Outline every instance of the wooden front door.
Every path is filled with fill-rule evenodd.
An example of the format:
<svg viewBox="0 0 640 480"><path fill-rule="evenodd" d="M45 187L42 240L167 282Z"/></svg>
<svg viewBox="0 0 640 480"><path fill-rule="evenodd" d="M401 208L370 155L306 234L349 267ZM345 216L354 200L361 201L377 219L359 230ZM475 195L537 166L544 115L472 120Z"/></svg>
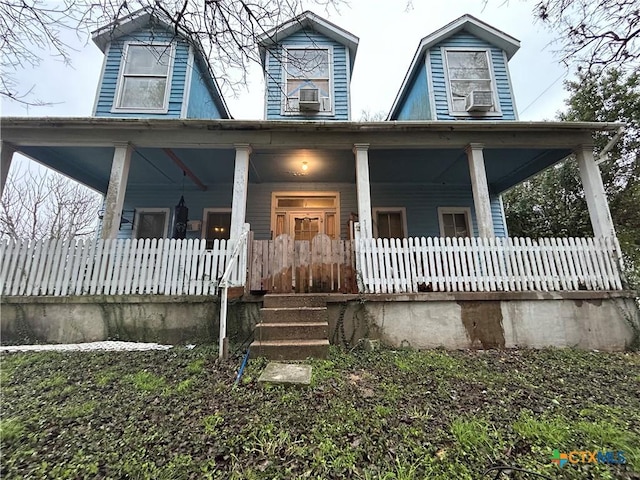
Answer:
<svg viewBox="0 0 640 480"><path fill-rule="evenodd" d="M262 291L276 293L309 293L313 292L330 293L334 292L349 293L357 293L353 247L352 241L335 240L323 233L317 233L309 240L299 240L285 234L277 236L275 240L255 240L251 242L251 251L248 282L250 291ZM304 238L316 229L311 215L306 223L302 218L298 223L300 228L295 238Z"/></svg>

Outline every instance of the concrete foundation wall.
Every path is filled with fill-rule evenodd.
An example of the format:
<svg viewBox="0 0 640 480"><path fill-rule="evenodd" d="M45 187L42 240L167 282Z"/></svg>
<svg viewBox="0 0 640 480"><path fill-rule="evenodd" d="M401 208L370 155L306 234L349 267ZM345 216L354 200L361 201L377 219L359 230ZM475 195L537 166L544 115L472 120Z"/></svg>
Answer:
<svg viewBox="0 0 640 480"><path fill-rule="evenodd" d="M551 346L606 350L621 350L639 346L640 316L635 301L629 292L569 292L565 293L473 293L445 294L431 293L408 295L328 295L329 340L334 344L352 346L364 338L377 339L390 346L422 349L441 347L452 349L471 348L505 348L522 347L539 348ZM189 296L172 297L158 296L82 296L78 297L4 297L0 309L2 343L46 342L51 343L85 342L112 339L177 344L218 342L219 299L215 297ZM241 342L248 338L260 317L261 297L244 297L229 304L228 334L232 342Z"/></svg>
<svg viewBox="0 0 640 480"><path fill-rule="evenodd" d="M121 340L173 344L217 342L219 323L219 299L214 296L79 296L75 297L4 297L0 309L0 322L2 343L23 343L32 342L55 343L71 343L107 340ZM255 304L241 304L234 302L229 305L228 322L228 332L231 337L245 338L252 330L259 316L259 307Z"/></svg>
<svg viewBox="0 0 640 480"><path fill-rule="evenodd" d="M361 338L379 339L383 344L420 349L443 347L450 349L483 348L512 348L517 347L540 348L552 346L617 351L639 346L640 316L635 300L627 294L617 294L613 297L597 293L577 292L573 294L514 294L492 295L488 300L479 300L483 295L474 294L448 295L429 294L399 297L391 302L389 296L369 296L358 302L334 303L329 305L330 337L332 343L353 345Z"/></svg>

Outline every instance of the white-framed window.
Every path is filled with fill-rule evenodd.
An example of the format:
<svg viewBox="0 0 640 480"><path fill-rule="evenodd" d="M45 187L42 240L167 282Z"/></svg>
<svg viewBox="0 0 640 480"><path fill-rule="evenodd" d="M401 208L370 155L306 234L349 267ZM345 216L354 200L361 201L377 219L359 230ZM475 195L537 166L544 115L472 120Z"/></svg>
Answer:
<svg viewBox="0 0 640 480"><path fill-rule="evenodd" d="M136 208L135 213L133 237L137 239L144 238L167 238L170 208Z"/></svg>
<svg viewBox="0 0 640 480"><path fill-rule="evenodd" d="M500 114L499 105L493 72L490 51L486 49L475 50L467 49L443 49L443 55L445 62L446 83L449 107L449 114L459 116L495 116Z"/></svg>
<svg viewBox="0 0 640 480"><path fill-rule="evenodd" d="M231 209L227 208L205 208L203 211L203 225L201 234L203 239L207 239L207 248L212 248L214 240L228 240L230 237L231 215Z"/></svg>
<svg viewBox="0 0 640 480"><path fill-rule="evenodd" d="M443 237L472 237L473 233L471 219L471 210L467 207L438 207L438 213L440 229L440 235Z"/></svg>
<svg viewBox="0 0 640 480"><path fill-rule="evenodd" d="M331 66L332 52L331 48L292 46L283 48L284 60L283 76L285 81L283 110L285 114L305 115L332 114L332 71Z"/></svg>
<svg viewBox="0 0 640 480"><path fill-rule="evenodd" d="M374 236L377 238L404 238L407 236L406 209L403 207L379 207L373 208Z"/></svg>
<svg viewBox="0 0 640 480"><path fill-rule="evenodd" d="M165 113L168 109L169 96L171 87L171 74L174 55L174 44L164 43L154 43L150 44L138 43L125 43L124 54L119 74L117 91L114 103L114 111L148 112Z"/></svg>

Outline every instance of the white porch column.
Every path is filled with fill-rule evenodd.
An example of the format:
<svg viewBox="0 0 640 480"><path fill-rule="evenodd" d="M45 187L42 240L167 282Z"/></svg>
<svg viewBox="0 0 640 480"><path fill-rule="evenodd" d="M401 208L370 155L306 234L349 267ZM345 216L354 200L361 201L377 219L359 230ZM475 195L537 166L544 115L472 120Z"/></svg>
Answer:
<svg viewBox="0 0 640 480"><path fill-rule="evenodd" d="M593 148L591 145L582 145L574 151L578 162L579 170L594 234L597 237L608 237L612 239L616 237L615 230L611 216L608 203L599 168L594 159Z"/></svg>
<svg viewBox="0 0 640 480"><path fill-rule="evenodd" d="M105 199L105 209L102 224L101 239L115 239L119 231L130 165L132 149L130 144L126 143L124 144L116 144L115 146L110 177L107 193Z"/></svg>
<svg viewBox="0 0 640 480"><path fill-rule="evenodd" d="M249 164L249 159L251 151L250 145L246 144L235 144L236 152L234 174L231 220L230 233L230 239L234 240L240 237L245 220L246 212L247 195Z"/></svg>
<svg viewBox="0 0 640 480"><path fill-rule="evenodd" d="M0 198L1 198L12 161L13 156L15 149L13 146L6 142L1 142L0 151L0 155L1 159L0 164Z"/></svg>
<svg viewBox="0 0 640 480"><path fill-rule="evenodd" d="M494 232L488 185L486 174L483 152L483 144L471 143L466 148L470 172L475 210L479 237L495 237Z"/></svg>
<svg viewBox="0 0 640 480"><path fill-rule="evenodd" d="M369 170L368 155L369 144L354 144L353 151L355 155L356 171L357 196L358 206L358 221L360 226L361 238L373 238L372 227L372 215Z"/></svg>

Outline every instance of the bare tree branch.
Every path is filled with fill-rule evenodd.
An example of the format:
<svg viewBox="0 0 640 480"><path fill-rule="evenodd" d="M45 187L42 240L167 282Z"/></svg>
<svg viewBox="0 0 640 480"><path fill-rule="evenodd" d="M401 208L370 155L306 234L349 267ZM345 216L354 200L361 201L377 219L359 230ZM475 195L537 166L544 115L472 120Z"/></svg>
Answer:
<svg viewBox="0 0 640 480"><path fill-rule="evenodd" d="M11 170L7 180L0 205L0 238L25 239L37 240L55 238L69 239L94 235L97 224L97 214L102 202L100 195L81 185L57 173L43 170L21 169Z"/></svg>
<svg viewBox="0 0 640 480"><path fill-rule="evenodd" d="M0 0L0 49L3 55L0 67L3 73L0 85L0 96L27 103L43 104L38 100L33 100L29 91L21 91L14 78L16 71L27 66L38 66L44 56L51 54L67 63L71 62L72 46L63 41L61 34L64 30L75 31L86 42L90 31L143 8L159 13L169 24L175 33L198 41L223 87L237 94L240 86L246 86L248 65L260 61L256 41L258 37L277 25L300 14L308 6L316 6L328 11L337 9L347 0L102 0L61 0L54 2L47 0Z"/></svg>

